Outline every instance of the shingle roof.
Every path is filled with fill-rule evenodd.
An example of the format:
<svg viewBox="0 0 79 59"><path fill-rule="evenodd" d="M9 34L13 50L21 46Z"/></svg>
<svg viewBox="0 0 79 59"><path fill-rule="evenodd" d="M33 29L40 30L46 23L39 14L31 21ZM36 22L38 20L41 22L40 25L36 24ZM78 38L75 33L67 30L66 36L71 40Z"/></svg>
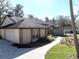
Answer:
<svg viewBox="0 0 79 59"><path fill-rule="evenodd" d="M12 26L2 27L3 28L47 28L49 27L42 24L46 22L42 21L33 19L25 18L15 17L11 17L11 19L12 19L17 23L10 25ZM7 25L8 25L8 24L7 23Z"/></svg>

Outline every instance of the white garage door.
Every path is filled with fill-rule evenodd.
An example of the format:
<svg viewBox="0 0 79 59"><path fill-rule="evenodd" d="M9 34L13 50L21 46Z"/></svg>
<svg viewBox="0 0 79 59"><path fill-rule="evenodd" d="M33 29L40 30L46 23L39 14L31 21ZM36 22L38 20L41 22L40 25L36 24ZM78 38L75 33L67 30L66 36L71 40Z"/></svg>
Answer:
<svg viewBox="0 0 79 59"><path fill-rule="evenodd" d="M6 29L5 32L6 36L5 37L6 39L15 43L19 43L19 29Z"/></svg>

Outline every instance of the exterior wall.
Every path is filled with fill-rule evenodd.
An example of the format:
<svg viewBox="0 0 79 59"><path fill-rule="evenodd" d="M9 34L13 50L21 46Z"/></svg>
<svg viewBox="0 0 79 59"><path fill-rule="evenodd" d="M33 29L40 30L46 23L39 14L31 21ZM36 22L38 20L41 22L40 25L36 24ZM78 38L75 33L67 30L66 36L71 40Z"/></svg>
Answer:
<svg viewBox="0 0 79 59"><path fill-rule="evenodd" d="M2 36L2 29L0 29L0 36Z"/></svg>
<svg viewBox="0 0 79 59"><path fill-rule="evenodd" d="M45 33L45 29L40 29L40 37L43 38L44 38L46 34Z"/></svg>
<svg viewBox="0 0 79 59"><path fill-rule="evenodd" d="M22 29L23 33L22 45L23 44L31 43L31 29Z"/></svg>
<svg viewBox="0 0 79 59"><path fill-rule="evenodd" d="M48 30L48 34L57 35L64 35L64 31L62 27L55 27L57 28L50 27Z"/></svg>
<svg viewBox="0 0 79 59"><path fill-rule="evenodd" d="M41 30L37 29L1 29L2 34L1 34L4 39L11 41L15 43L21 44L25 44L37 41L39 39L39 35L41 38L44 38L47 32L47 31L44 30L46 29L39 29Z"/></svg>
<svg viewBox="0 0 79 59"><path fill-rule="evenodd" d="M48 29L46 29L46 37L48 34Z"/></svg>
<svg viewBox="0 0 79 59"><path fill-rule="evenodd" d="M64 33L63 29L53 29L53 35L64 35Z"/></svg>
<svg viewBox="0 0 79 59"><path fill-rule="evenodd" d="M1 33L1 37L4 38L5 38L5 32L4 34L5 30L6 29L0 29Z"/></svg>
<svg viewBox="0 0 79 59"><path fill-rule="evenodd" d="M64 27L64 32L70 33L70 31L74 31L72 29L72 27Z"/></svg>
<svg viewBox="0 0 79 59"><path fill-rule="evenodd" d="M5 29L4 36L5 34L5 39L15 43L20 43L19 38L19 29Z"/></svg>
<svg viewBox="0 0 79 59"><path fill-rule="evenodd" d="M32 29L32 42L34 42L38 40L39 38L39 29Z"/></svg>

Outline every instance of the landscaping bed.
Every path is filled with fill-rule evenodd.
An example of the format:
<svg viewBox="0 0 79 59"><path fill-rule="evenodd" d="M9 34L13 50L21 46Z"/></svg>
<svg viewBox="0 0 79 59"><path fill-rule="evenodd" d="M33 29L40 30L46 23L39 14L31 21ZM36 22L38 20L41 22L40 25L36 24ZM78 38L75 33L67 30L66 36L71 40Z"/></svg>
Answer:
<svg viewBox="0 0 79 59"><path fill-rule="evenodd" d="M57 38L51 35L50 35L46 38L38 38L40 39L35 42L30 43L26 44L19 44L15 43L11 45L14 46L18 48L35 48L40 47L52 42L53 41L55 40L53 39Z"/></svg>
<svg viewBox="0 0 79 59"><path fill-rule="evenodd" d="M46 39L42 39L38 40L38 41L26 44L19 44L15 43L11 45L14 46L18 48L35 48L43 46L49 43L50 43L50 41Z"/></svg>

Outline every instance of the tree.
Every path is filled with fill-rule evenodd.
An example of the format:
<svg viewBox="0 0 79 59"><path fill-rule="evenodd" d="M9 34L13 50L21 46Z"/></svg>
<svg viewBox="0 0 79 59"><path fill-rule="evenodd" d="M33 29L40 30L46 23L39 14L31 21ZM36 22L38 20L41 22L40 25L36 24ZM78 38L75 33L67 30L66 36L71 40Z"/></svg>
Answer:
<svg viewBox="0 0 79 59"><path fill-rule="evenodd" d="M23 17L24 16L23 9L22 11L23 6L19 4L18 3L14 9L14 12L15 16L19 17Z"/></svg>
<svg viewBox="0 0 79 59"><path fill-rule="evenodd" d="M8 1L6 0L0 0L0 16L1 18L4 14L5 13L9 10L10 5Z"/></svg>
<svg viewBox="0 0 79 59"><path fill-rule="evenodd" d="M64 26L71 26L71 21L70 16L65 16L64 19Z"/></svg>
<svg viewBox="0 0 79 59"><path fill-rule="evenodd" d="M49 22L49 18L47 17L45 17L45 21L48 22Z"/></svg>
<svg viewBox="0 0 79 59"><path fill-rule="evenodd" d="M31 19L34 19L34 16L30 14L28 17Z"/></svg>
<svg viewBox="0 0 79 59"><path fill-rule="evenodd" d="M55 26L56 25L56 21L54 17L52 20L52 22Z"/></svg>
<svg viewBox="0 0 79 59"><path fill-rule="evenodd" d="M5 0L0 0L0 25L1 23L1 19L2 21L1 17L2 17L6 14L7 14L8 9L9 11L10 5L9 1ZM0 31L0 38L1 36L1 29Z"/></svg>
<svg viewBox="0 0 79 59"><path fill-rule="evenodd" d="M59 15L56 19L56 23L59 25L64 27L68 25L71 25L71 21L70 16L65 16Z"/></svg>
<svg viewBox="0 0 79 59"><path fill-rule="evenodd" d="M63 27L65 24L65 20L64 16L60 15L55 19L57 20L57 24Z"/></svg>
<svg viewBox="0 0 79 59"><path fill-rule="evenodd" d="M72 0L69 0L70 6L70 11L72 22L72 26L74 38L75 48L76 46L77 55L78 59L79 59L79 46L77 37L75 24L75 20L73 12L73 5Z"/></svg>
<svg viewBox="0 0 79 59"><path fill-rule="evenodd" d="M8 11L7 13L10 17L14 16L14 15L13 11Z"/></svg>
<svg viewBox="0 0 79 59"><path fill-rule="evenodd" d="M39 20L37 17L34 19Z"/></svg>

